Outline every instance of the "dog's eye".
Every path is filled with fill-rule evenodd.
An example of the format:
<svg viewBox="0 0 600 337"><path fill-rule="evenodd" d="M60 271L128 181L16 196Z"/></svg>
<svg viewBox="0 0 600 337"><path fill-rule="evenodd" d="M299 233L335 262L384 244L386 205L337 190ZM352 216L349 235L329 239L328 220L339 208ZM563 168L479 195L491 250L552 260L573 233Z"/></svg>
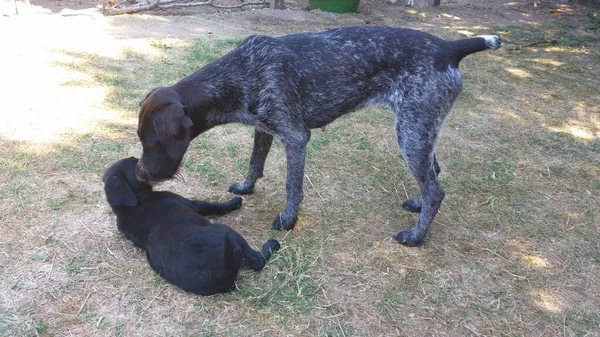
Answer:
<svg viewBox="0 0 600 337"><path fill-rule="evenodd" d="M159 147L160 144L156 142L148 142L146 145L146 147L151 148L155 148Z"/></svg>

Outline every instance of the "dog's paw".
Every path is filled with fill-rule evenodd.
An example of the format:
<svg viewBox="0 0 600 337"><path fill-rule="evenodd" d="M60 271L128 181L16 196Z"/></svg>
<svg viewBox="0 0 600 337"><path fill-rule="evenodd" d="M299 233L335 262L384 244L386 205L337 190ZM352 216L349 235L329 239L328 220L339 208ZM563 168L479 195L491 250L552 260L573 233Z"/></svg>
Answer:
<svg viewBox="0 0 600 337"><path fill-rule="evenodd" d="M415 228L411 228L399 232L394 238L396 240L400 243L410 247L418 246L423 244L425 237L425 233L420 232L415 230Z"/></svg>
<svg viewBox="0 0 600 337"><path fill-rule="evenodd" d="M262 249L265 250L269 251L272 253L273 253L279 250L281 246L280 247L280 243L276 240L272 239L270 239L263 245Z"/></svg>
<svg viewBox="0 0 600 337"><path fill-rule="evenodd" d="M297 220L297 216L289 217L284 216L281 212L275 219L271 225L271 229L276 230L288 231L293 229Z"/></svg>
<svg viewBox="0 0 600 337"><path fill-rule="evenodd" d="M245 181L243 182L239 182L231 184L228 190L230 192L236 194L242 195L247 194L251 194L253 191L254 185Z"/></svg>
<svg viewBox="0 0 600 337"><path fill-rule="evenodd" d="M235 197L228 201L228 203L232 210L238 209L241 208L243 202L243 198L239 197Z"/></svg>
<svg viewBox="0 0 600 337"><path fill-rule="evenodd" d="M414 213L418 213L421 212L421 201L418 199L408 199L402 204L402 208L406 210Z"/></svg>

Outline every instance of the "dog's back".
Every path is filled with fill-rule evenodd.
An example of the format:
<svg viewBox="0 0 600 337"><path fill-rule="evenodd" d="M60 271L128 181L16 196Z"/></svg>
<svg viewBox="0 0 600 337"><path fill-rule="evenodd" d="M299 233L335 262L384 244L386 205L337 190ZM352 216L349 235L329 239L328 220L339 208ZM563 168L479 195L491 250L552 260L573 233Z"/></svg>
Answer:
<svg viewBox="0 0 600 337"><path fill-rule="evenodd" d="M274 97L286 97L285 101L294 103L294 109L302 113L304 120L309 128L323 127L344 114L370 104L381 104L393 108L406 96L426 85L439 87L432 81L456 82L453 97L462 89L458 64L463 57L475 52L500 47L500 39L494 36L447 41L426 33L410 29L372 26L338 28L322 32L293 34L279 37L253 36L246 39L234 53L258 70L244 80L247 85L270 89L277 92ZM447 80L448 75L459 81ZM269 101L266 106L277 103Z"/></svg>

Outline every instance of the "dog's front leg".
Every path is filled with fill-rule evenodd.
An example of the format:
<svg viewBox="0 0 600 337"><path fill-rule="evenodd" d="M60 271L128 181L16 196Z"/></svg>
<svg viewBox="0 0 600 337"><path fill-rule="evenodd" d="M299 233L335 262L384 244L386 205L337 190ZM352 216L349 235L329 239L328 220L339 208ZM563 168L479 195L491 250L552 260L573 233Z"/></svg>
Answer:
<svg viewBox="0 0 600 337"><path fill-rule="evenodd" d="M255 129L253 150L250 161L249 170L246 180L242 182L233 183L229 188L229 192L237 194L252 194L255 183L263 174L264 165L268 154L273 141L273 136L257 129Z"/></svg>
<svg viewBox="0 0 600 337"><path fill-rule="evenodd" d="M301 135L296 134L297 137L292 140L288 139L282 139L285 148L287 163L286 194L287 192L285 209L277 216L272 224L271 228L281 230L292 230L298 218L298 214L299 206L303 198L303 182L306 151L306 146L310 137L310 131L305 131L307 132Z"/></svg>

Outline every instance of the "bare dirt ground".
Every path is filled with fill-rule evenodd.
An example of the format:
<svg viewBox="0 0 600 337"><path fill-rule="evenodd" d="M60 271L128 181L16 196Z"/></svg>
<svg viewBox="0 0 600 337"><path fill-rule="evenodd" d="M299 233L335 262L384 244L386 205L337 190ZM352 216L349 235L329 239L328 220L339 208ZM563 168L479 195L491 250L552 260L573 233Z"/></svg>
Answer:
<svg viewBox="0 0 600 337"><path fill-rule="evenodd" d="M306 9L307 1L288 1L288 10L221 10L203 7L108 17L100 15L101 2L82 0L32 1L32 7L17 16L1 17L0 92L3 108L0 113L0 335L11 336L477 336L600 336L599 180L600 166L592 160L600 138L599 84L600 71L596 31L586 30L585 9L562 2L543 2L535 9L530 2L451 0L434 9L419 1L414 9L380 0L362 0L358 13L337 15ZM365 110L335 122L325 133L315 132L311 141L301 218L292 233L269 233L268 226L284 197L285 162L281 146L275 145L256 193L246 198L242 210L218 219L238 230L255 246L272 236L284 242L284 250L260 273L241 271L238 292L206 298L189 295L165 283L147 267L143 253L118 234L100 182L103 169L114 160L140 153L135 133L137 102L153 86L169 83L187 74L185 53L194 47L194 39L214 40L258 34L274 35L364 24L411 27L449 38L498 33L504 36L505 49L464 60L465 88L445 127L439 148L447 197L424 247L408 248L391 241L391 235L415 220L398 208L405 196L416 193L415 183L399 157L391 129L394 117L379 109ZM232 197L226 191L227 184L243 177L250 151L251 132L229 125L218 128L194 142L182 178L160 186L192 198L218 200ZM539 27L556 27L566 38L543 34ZM555 38L567 44L555 46L547 42ZM545 45L528 48L523 45L543 41ZM175 65L186 71L167 73ZM582 48L578 41L597 44Z"/></svg>

